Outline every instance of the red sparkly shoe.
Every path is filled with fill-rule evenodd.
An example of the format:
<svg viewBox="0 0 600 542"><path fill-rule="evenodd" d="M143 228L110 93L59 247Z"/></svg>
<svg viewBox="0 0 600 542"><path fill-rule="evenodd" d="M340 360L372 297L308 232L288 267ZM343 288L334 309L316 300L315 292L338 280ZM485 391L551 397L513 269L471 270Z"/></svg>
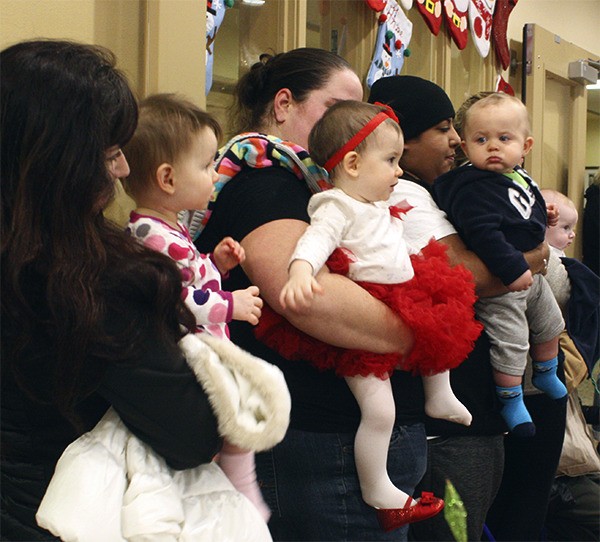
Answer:
<svg viewBox="0 0 600 542"><path fill-rule="evenodd" d="M422 492L421 497L415 506L411 506L413 499L409 497L404 507L396 509L377 509L377 518L381 528L386 532L388 532L408 524L424 520L432 517L439 513L444 507L444 503L443 499L435 497L432 492Z"/></svg>

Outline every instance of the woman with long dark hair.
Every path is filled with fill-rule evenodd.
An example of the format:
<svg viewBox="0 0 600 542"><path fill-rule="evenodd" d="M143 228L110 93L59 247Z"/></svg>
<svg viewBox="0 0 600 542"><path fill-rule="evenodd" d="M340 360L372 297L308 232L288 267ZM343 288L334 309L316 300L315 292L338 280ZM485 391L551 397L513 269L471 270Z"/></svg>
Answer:
<svg viewBox="0 0 600 542"><path fill-rule="evenodd" d="M43 40L19 43L0 52L1 116L1 261L2 479L1 536L11 540L50 539L50 535L37 527L34 516L60 456L68 444L95 425L111 405L131 431L160 454L173 469L184 469L210 461L220 445L216 422L207 398L176 346L186 329L193 329L194 320L180 299L180 275L171 260L141 245L103 218L102 210L113 196L115 178L127 176L129 168L120 149L130 138L137 124L137 104L125 78L115 67L115 58L108 50L64 41Z"/></svg>

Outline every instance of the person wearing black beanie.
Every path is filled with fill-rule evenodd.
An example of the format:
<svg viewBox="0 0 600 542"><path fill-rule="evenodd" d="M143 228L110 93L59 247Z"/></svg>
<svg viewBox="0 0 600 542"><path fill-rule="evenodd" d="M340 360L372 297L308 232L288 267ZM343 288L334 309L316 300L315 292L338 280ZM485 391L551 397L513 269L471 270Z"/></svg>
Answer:
<svg viewBox="0 0 600 542"><path fill-rule="evenodd" d="M373 84L368 101L391 105L398 117L405 136L405 148L400 163L404 173L390 200L398 203L404 200L414 208L403 217L404 233L414 247L423 247L433 237L447 246L450 259L455 264L462 263L472 272L480 296L498 295L505 291L500 283L474 254L467 249L443 212L438 208L429 192L430 186L438 176L449 171L454 165L454 158L460 139L453 125L455 111L451 101L443 89L434 83L418 77L401 75L379 79ZM501 482L504 464L503 433L506 429L500 417L494 394L494 387L489 357L489 341L484 333L477 342L474 350L459 367L451 371L451 388L474 416L470 428L427 418L426 429L428 437L443 437L428 439L428 461L427 470L418 489L427 488L431 491L443 493L447 478L454 484L467 510L467 540L480 540L484 528L487 512L493 501ZM443 517L433 518L410 526L409 539L421 541L442 540L455 540ZM532 269L538 271L543 268L544 251L526 255Z"/></svg>
<svg viewBox="0 0 600 542"><path fill-rule="evenodd" d="M406 140L413 139L428 129L445 120L455 116L455 111L452 103L443 89L434 83L416 76L403 75L382 78L376 81L371 88L369 102L374 103L375 101L387 104L394 109L398 117Z"/></svg>
<svg viewBox="0 0 600 542"><path fill-rule="evenodd" d="M407 177L428 185L432 184L436 177L450 170L454 165L454 158L460 139L452 123L455 113L452 103L445 91L435 83L416 76L402 75L381 78L372 85L369 98L370 103L380 102L393 108L397 115L405 137L405 149L400 164Z"/></svg>

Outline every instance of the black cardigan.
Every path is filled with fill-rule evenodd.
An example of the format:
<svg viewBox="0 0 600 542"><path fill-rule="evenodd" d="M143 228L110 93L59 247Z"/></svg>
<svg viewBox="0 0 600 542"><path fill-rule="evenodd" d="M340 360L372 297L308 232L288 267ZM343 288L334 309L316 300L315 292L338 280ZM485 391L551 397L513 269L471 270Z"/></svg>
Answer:
<svg viewBox="0 0 600 542"><path fill-rule="evenodd" d="M77 412L83 424L83 431L91 430L111 404L132 432L165 458L166 462L175 469L183 469L211 461L220 444L215 418L207 397L176 347L159 339L150 328L140 330L144 348L125 362L109 363L94 393L78 405ZM64 449L81 434L52 406L34 401L17 384L6 364L8 348L16 331L7 319L2 320L1 436L2 440L1 488L1 525L2 539L17 540L45 540L53 538L35 524L35 514L51 478L57 461ZM28 381L41 390L48 386L50 367L55 363L50 342L42 330L26 348L27 358L36 360ZM122 299L117 313L108 315L109 325L119 326L131 321L143 322L143 308Z"/></svg>

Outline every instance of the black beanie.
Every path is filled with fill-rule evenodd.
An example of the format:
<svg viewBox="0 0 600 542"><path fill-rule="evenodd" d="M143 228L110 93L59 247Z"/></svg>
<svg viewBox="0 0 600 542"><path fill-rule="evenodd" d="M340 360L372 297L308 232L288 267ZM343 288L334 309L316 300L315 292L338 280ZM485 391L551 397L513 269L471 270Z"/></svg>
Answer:
<svg viewBox="0 0 600 542"><path fill-rule="evenodd" d="M444 90L433 82L415 76L399 75L380 78L372 85L368 101L371 103L380 102L393 108L398 117L406 140L412 139L444 120L455 116L455 111L451 102Z"/></svg>

